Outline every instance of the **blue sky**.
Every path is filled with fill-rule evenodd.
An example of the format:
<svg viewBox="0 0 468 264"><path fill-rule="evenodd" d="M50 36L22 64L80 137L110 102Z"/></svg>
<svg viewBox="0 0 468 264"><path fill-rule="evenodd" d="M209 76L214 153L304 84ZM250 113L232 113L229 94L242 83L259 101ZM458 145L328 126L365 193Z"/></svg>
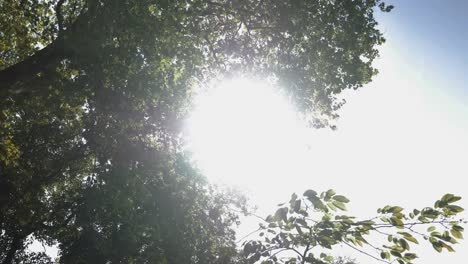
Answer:
<svg viewBox="0 0 468 264"><path fill-rule="evenodd" d="M417 71L425 77L438 75L435 79L442 81L437 89L443 90L443 92L458 99L460 103L465 103L468 99L468 0L401 0L399 1L391 1L396 7L391 13L378 16L381 25L387 37L398 46L403 55L412 60L411 63L420 67Z"/></svg>

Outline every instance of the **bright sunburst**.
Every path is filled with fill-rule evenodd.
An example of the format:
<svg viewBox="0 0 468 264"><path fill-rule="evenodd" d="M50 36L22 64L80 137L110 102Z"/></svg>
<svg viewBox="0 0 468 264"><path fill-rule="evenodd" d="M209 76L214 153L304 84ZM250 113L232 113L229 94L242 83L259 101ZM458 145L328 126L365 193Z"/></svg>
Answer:
<svg viewBox="0 0 468 264"><path fill-rule="evenodd" d="M266 82L242 78L225 80L211 91L196 98L196 105L188 126L191 147L199 166L209 178L219 180L224 183L244 186L262 182L266 179L272 179L283 176L293 168L300 169L301 158L306 150L304 140L305 127L298 118L290 103Z"/></svg>

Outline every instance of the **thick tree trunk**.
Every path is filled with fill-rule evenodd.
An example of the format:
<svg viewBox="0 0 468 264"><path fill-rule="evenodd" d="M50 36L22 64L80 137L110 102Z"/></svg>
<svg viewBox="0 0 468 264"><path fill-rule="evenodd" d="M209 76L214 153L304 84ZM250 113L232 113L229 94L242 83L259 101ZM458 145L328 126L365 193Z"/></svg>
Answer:
<svg viewBox="0 0 468 264"><path fill-rule="evenodd" d="M90 12L84 12L77 17L77 18L69 27L62 32L59 32L59 36L50 44L24 60L0 71L0 95L11 93L19 93L29 88L17 84L25 83L37 76L37 74L51 68L58 66L59 63L68 57L75 54L86 37L79 34L87 32L89 29Z"/></svg>
<svg viewBox="0 0 468 264"><path fill-rule="evenodd" d="M56 65L66 57L66 50L64 42L60 37L53 42L33 55L22 61L5 69L0 71L0 94L9 93L17 93L24 89L16 84L24 83L36 77L38 73L42 72L48 68Z"/></svg>

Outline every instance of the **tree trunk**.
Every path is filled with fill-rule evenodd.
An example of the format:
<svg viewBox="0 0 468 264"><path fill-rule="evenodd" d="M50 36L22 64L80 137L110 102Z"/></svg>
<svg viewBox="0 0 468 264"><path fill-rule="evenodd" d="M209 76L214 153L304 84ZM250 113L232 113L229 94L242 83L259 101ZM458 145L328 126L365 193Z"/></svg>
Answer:
<svg viewBox="0 0 468 264"><path fill-rule="evenodd" d="M0 71L0 94L9 93L18 93L25 88L15 85L20 83L24 83L32 79L37 76L37 74L52 66L56 65L66 57L66 52L64 42L62 38L58 38L53 42L33 55L18 63Z"/></svg>
<svg viewBox="0 0 468 264"><path fill-rule="evenodd" d="M53 67L56 67L63 60L75 54L81 44L86 37L83 34L89 30L90 18L90 12L84 12L77 17L77 18L69 27L62 32L59 32L59 36L51 43L31 56L20 62L0 71L0 95L11 93L18 93L28 88L16 84L25 83L37 76L37 74Z"/></svg>

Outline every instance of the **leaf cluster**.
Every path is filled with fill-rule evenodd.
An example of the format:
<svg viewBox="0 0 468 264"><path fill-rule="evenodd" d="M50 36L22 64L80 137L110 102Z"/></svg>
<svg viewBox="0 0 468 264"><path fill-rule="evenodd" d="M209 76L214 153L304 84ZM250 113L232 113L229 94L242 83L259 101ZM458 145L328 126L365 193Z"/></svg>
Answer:
<svg viewBox="0 0 468 264"><path fill-rule="evenodd" d="M252 264L261 261L265 263L333 263L333 257L326 252L338 245L346 245L377 260L389 263L396 261L401 264L412 263L418 256L411 251L411 244L419 244L417 237L426 240L439 252L444 248L451 252L455 251L450 244L456 244L463 236L462 222L456 218L463 210L460 206L453 204L462 198L451 194L446 194L431 207L413 210L407 214L402 207L389 205L377 210L378 215L372 219L364 220L357 220L354 216L343 214L349 199L342 195L336 194L334 190L329 190L320 194L312 190L306 190L301 198L294 193L287 204L280 204L276 212L265 219L265 223L260 223L258 238L244 242L243 252ZM387 237L388 243L380 244L373 242L379 236ZM420 230L418 226L428 226L426 233Z"/></svg>

